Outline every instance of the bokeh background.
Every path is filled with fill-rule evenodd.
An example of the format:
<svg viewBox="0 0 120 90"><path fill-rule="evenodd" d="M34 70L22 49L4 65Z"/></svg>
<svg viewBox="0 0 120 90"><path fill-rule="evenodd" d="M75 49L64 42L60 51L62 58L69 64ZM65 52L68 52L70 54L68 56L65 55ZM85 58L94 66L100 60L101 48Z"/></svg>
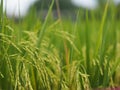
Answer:
<svg viewBox="0 0 120 90"><path fill-rule="evenodd" d="M40 12L42 10L47 11L49 7L52 0L3 0L4 12L6 12L7 16L12 17L19 17L19 14L22 18L23 17L29 12L31 7L34 7L37 12ZM99 11L103 9L106 2L108 1L111 3L108 3L112 6L114 5L119 15L120 9L120 0L55 0L59 2L59 6L62 13L71 12L71 13L68 14L72 14L72 11L77 10L75 9L80 9L80 8L82 9L95 10L99 12ZM56 8L56 3L54 6L54 11ZM1 3L1 0L0 1Z"/></svg>

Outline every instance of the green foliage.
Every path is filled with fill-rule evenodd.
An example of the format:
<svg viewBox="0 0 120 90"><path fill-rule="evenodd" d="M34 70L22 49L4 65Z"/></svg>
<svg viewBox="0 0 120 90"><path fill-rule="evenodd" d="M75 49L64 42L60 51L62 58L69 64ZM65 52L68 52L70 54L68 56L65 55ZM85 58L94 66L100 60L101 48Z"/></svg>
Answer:
<svg viewBox="0 0 120 90"><path fill-rule="evenodd" d="M44 9L48 9L50 5L53 0L38 0L35 4L35 6L37 10ZM76 7L72 4L70 0L58 0L59 4L61 10L68 9L75 9ZM53 8L54 9L56 9L56 3L54 3ZM57 0L55 0L55 1L56 1Z"/></svg>
<svg viewBox="0 0 120 90"><path fill-rule="evenodd" d="M115 15L116 15L114 7L110 8L109 18L107 15L109 7L107 3L101 17L97 18L96 16L96 12L92 11L90 13L87 9L85 13L84 20L80 9L76 14L76 18L73 20L75 21L62 19L54 19L51 12L53 7L54 0L53 0L48 11L48 13L44 21L40 18L34 13L31 13L26 17L18 22L14 22L12 19L7 19L3 13L3 11L0 15L5 17L0 17L2 21L0 23L0 90L90 90L94 88L103 87L107 87L112 86L112 87L120 85L119 81L120 77L119 73L120 67L120 39L119 41L120 35L120 25L119 27L120 22L116 19Z"/></svg>

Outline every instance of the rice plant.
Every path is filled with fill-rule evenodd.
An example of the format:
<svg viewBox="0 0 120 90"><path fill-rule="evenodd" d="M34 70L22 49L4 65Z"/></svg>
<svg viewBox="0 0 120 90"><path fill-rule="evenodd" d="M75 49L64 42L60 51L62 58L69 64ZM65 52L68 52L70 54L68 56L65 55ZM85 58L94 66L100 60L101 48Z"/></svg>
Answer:
<svg viewBox="0 0 120 90"><path fill-rule="evenodd" d="M3 0L1 1L0 16L0 20L1 18L0 25L0 90L91 90L96 88L100 88L120 86L120 76L119 72L120 68L120 42L119 38L120 33L119 20L116 20L116 14L114 6L111 8L107 2L100 18L98 18L95 11L81 10L81 9L76 11L76 16L74 21L67 19L58 18L57 20L52 17L52 8L55 0L52 0L50 7L46 16L45 20L43 21L33 13L31 13L22 20L20 22L16 22L12 19L8 19L3 12ZM81 12L85 12L85 19L82 19ZM108 18L108 10L111 18Z"/></svg>

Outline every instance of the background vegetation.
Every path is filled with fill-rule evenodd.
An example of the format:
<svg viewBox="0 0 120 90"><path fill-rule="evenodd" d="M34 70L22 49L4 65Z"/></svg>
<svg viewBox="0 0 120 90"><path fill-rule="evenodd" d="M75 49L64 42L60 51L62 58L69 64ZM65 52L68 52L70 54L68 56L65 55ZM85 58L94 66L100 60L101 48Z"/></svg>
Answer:
<svg viewBox="0 0 120 90"><path fill-rule="evenodd" d="M59 7L57 13L58 17L54 18L52 10L54 4L54 0L50 3L49 9L46 16L45 14L45 19L41 18L41 11L40 15L36 14L36 10L33 8L29 13L24 19L19 19L17 22L13 19L8 19L3 12L2 4L1 3L0 17L1 21L0 22L0 89L3 90L89 90L97 88L110 87L120 86L120 72L119 74L120 68L120 21L116 18L117 12L113 4L111 8L107 2L104 8L97 10L101 11L91 11L80 9L75 11L75 17L71 21L71 17L66 19L62 17L59 11Z"/></svg>

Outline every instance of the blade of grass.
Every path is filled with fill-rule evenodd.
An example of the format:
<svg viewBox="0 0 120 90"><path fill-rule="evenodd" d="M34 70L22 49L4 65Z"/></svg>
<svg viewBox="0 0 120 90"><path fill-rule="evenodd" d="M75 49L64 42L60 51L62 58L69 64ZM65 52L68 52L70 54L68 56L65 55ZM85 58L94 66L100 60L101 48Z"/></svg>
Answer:
<svg viewBox="0 0 120 90"><path fill-rule="evenodd" d="M86 63L87 73L90 74L90 57L89 52L90 54L90 45L89 42L90 41L89 37L90 39L89 35L90 35L89 28L89 24L88 20L89 22L88 17L88 10L86 10L86 27L85 31L86 43Z"/></svg>
<svg viewBox="0 0 120 90"><path fill-rule="evenodd" d="M4 33L4 19L3 6L3 0L1 0L1 16L0 14L1 18L0 17L1 21L0 20L2 27L2 33Z"/></svg>
<svg viewBox="0 0 120 90"><path fill-rule="evenodd" d="M42 27L39 33L38 34L38 38L37 45L38 49L42 41L42 39L45 33L46 29L46 25L51 12L52 12L52 8L54 4L54 0L52 0L50 7L48 11L48 13L46 17Z"/></svg>
<svg viewBox="0 0 120 90"><path fill-rule="evenodd" d="M79 16L80 12L79 9L76 16L76 20L73 31L72 30L72 35L75 36L77 31L78 21ZM70 46L70 64L72 62L73 54L73 50L74 50L73 46ZM73 44L75 40L73 38Z"/></svg>
<svg viewBox="0 0 120 90"><path fill-rule="evenodd" d="M95 57L98 53L99 49L102 42L102 40L103 30L106 18L108 9L109 1L110 0L108 0L105 6L105 8L103 14L101 23L99 32L98 33L98 37L96 45Z"/></svg>
<svg viewBox="0 0 120 90"><path fill-rule="evenodd" d="M108 7L109 1L110 0L108 0L105 6L104 13L103 14L101 23L100 28L98 35L96 46L95 57L97 56L99 52L100 46L102 47L103 41L103 30L106 18L107 14ZM103 56L103 50L104 49L100 50L100 58L98 62L96 67L94 68L96 69L95 72L96 72L95 75L96 78L94 79L95 83L94 82L93 87L96 87L100 85L100 79L101 73L100 69L101 71L102 66L101 65L103 62L102 62L104 57ZM100 70L98 70L99 68ZM99 66L100 65L100 68Z"/></svg>

